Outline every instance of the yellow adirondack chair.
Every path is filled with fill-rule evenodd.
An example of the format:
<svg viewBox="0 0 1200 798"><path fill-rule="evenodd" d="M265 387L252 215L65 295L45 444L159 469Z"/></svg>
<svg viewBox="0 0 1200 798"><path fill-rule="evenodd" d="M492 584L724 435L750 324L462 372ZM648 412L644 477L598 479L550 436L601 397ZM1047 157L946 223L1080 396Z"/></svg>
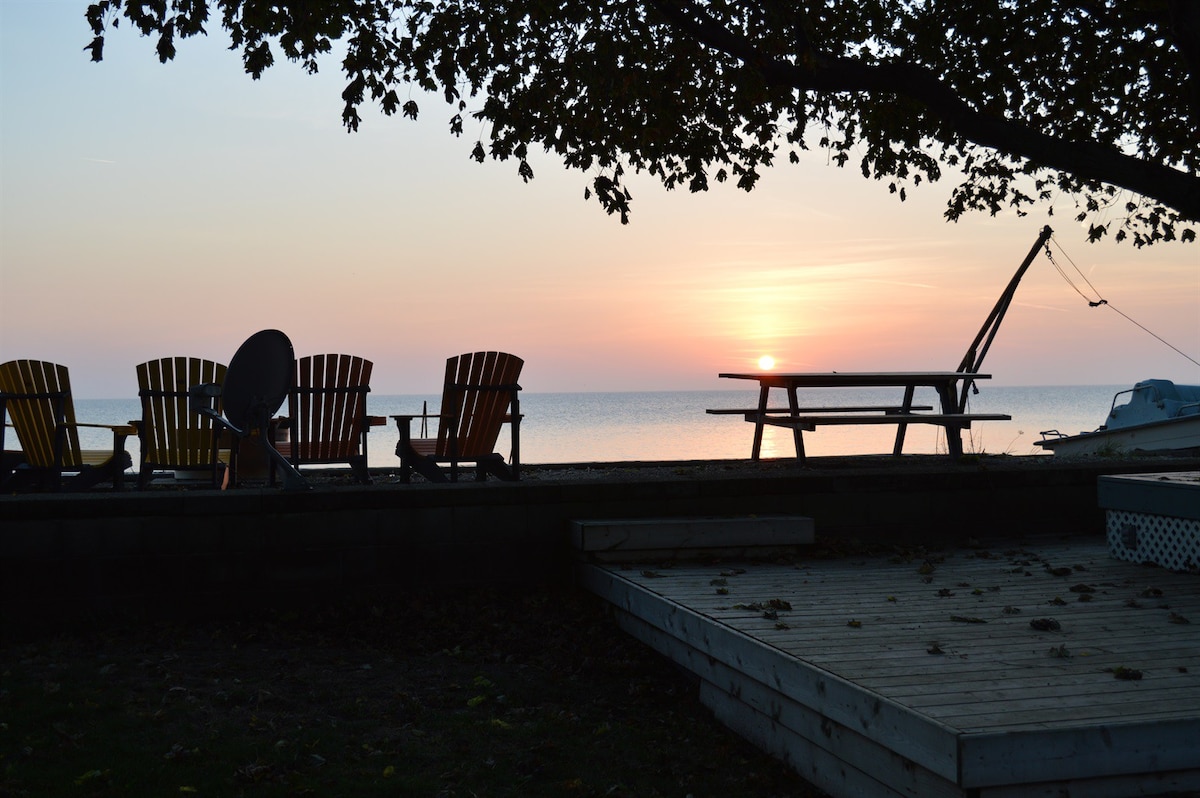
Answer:
<svg viewBox="0 0 1200 798"><path fill-rule="evenodd" d="M296 467L305 464L349 463L356 481L365 484L370 482L367 466L367 444L369 428L386 423L384 416L367 416L366 407L373 362L356 356L340 354L325 354L298 358L288 398L288 416L277 421L289 433L286 440L276 439L275 448Z"/></svg>
<svg viewBox="0 0 1200 798"><path fill-rule="evenodd" d="M195 385L224 382L226 365L203 359L186 357L168 357L139 364L136 368L142 412L141 420L133 422L140 440L138 488L145 488L153 478L155 469L173 470L177 472L206 471L211 473L213 487L219 487L223 474L218 447L218 433L209 417L193 412L189 406L189 388Z"/></svg>
<svg viewBox="0 0 1200 798"><path fill-rule="evenodd" d="M489 473L505 480L519 480L519 435L520 421L518 380L523 364L523 359L503 352L476 352L448 358L440 414L394 415L401 438L395 450L401 461L400 480L408 482L414 469L431 481L444 482L448 479L439 464L450 464L450 481L457 481L459 464L475 463L478 480L485 480ZM438 419L437 437L413 438L411 428L412 422L420 417L423 423L430 417ZM503 423L510 423L512 448L509 465L495 449Z"/></svg>
<svg viewBox="0 0 1200 798"><path fill-rule="evenodd" d="M67 367L43 361L15 360L0 364L0 414L6 418L5 426L0 427L0 451L4 446L4 431L9 424L14 428L21 447L21 463L6 452L6 470L0 476L5 490L46 485L53 491L63 488L84 489L111 477L114 490L123 488L123 471L131 466L131 459L125 449L125 439L134 432L133 427L124 425L84 424L76 423ZM113 444L111 449L85 450L80 448L78 432L79 427L92 427L112 430ZM74 477L64 481L63 473L76 473Z"/></svg>

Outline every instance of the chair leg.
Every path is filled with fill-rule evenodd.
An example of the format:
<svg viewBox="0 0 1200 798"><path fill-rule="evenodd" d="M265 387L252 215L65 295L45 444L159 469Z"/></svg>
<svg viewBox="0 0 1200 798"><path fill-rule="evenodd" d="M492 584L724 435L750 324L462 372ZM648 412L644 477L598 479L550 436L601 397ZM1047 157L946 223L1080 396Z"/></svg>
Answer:
<svg viewBox="0 0 1200 798"><path fill-rule="evenodd" d="M371 482L367 465L367 461L365 456L356 456L349 459L349 463L355 481L361 484L370 484Z"/></svg>
<svg viewBox="0 0 1200 798"><path fill-rule="evenodd" d="M432 459L424 457L418 457L409 462L414 470L415 470L431 482L444 483L448 481L445 472ZM456 481L455 478L449 481Z"/></svg>
<svg viewBox="0 0 1200 798"><path fill-rule="evenodd" d="M13 475L19 466L25 463L25 457L22 452L14 451L5 451L0 453L0 485L6 484Z"/></svg>
<svg viewBox="0 0 1200 798"><path fill-rule="evenodd" d="M400 443L398 443L396 453L401 462L399 477L401 482L406 484L411 482L411 475L414 470L430 481L441 483L447 481L447 477L437 463L430 458L420 455L413 451L405 451Z"/></svg>
<svg viewBox="0 0 1200 798"><path fill-rule="evenodd" d="M485 474L491 474L504 481L518 481L518 471L514 468L510 468L499 454L490 457L480 459L477 463L478 472L480 481L486 478Z"/></svg>

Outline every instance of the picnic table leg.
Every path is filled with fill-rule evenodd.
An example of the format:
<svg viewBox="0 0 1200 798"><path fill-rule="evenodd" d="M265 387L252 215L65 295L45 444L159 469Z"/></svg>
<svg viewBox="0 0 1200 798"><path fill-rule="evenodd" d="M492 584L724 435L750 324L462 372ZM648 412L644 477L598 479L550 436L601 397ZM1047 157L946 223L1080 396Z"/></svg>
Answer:
<svg viewBox="0 0 1200 798"><path fill-rule="evenodd" d="M947 423L944 427L947 443L948 453L953 460L961 459L963 453L962 442L962 426ZM943 385L938 388L943 414L956 414L962 412L957 402L956 396L957 392L954 384Z"/></svg>
<svg viewBox="0 0 1200 798"><path fill-rule="evenodd" d="M764 420L766 413L769 389L768 385L762 384L760 387L760 394L755 425L755 429L752 448L751 460L756 461L760 459L761 447L764 425Z"/></svg>
<svg viewBox="0 0 1200 798"><path fill-rule="evenodd" d="M907 423L901 422L897 424L897 431L894 445L893 456L899 457L901 455L907 427ZM915 385L907 385L905 389L904 397L901 410L902 415L910 413L915 390Z"/></svg>
<svg viewBox="0 0 1200 798"><path fill-rule="evenodd" d="M958 425L953 425L947 424L945 428L949 455L952 459L957 460L961 459L963 455L962 438L962 427Z"/></svg>
<svg viewBox="0 0 1200 798"><path fill-rule="evenodd" d="M803 464L805 461L805 453L802 435L802 431L799 425L793 425L793 432L794 443L797 461ZM792 417L799 416L799 407L796 388L793 386L788 388L789 410Z"/></svg>

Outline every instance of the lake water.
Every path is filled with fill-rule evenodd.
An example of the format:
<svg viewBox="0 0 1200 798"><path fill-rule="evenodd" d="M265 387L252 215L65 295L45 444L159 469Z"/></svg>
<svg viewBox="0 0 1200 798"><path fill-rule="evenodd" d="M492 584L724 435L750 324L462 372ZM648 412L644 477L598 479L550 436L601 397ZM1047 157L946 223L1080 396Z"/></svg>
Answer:
<svg viewBox="0 0 1200 798"><path fill-rule="evenodd" d="M750 452L753 427L737 415L707 415L705 408L753 407L757 401L757 389L696 392L575 393L522 393L521 460L531 464L677 460L747 459ZM1033 387L996 387L984 383L968 403L971 412L1010 414L1011 422L979 422L963 436L968 452L1019 455L1044 454L1034 445L1043 430L1056 429L1069 434L1093 430L1103 422L1116 392L1131 386ZM816 456L891 452L895 428L890 426L826 427L804 435L807 454ZM801 406L897 403L899 391L886 389L801 391ZM77 421L92 423L125 423L140 416L137 400L76 400ZM367 406L372 415L420 413L424 401L432 409L439 407L440 397L370 395ZM369 463L373 468L397 465L394 450L399 434L390 418L387 426L372 428L369 439ZM907 431L905 453L938 453L946 451L940 428L916 424ZM767 428L764 439L763 457L794 456L790 430ZM102 431L88 431L80 437L85 448L111 447L111 438ZM935 393L918 391L915 403L938 406ZM137 464L137 439L129 439L128 448ZM503 438L498 450L507 454L507 444Z"/></svg>

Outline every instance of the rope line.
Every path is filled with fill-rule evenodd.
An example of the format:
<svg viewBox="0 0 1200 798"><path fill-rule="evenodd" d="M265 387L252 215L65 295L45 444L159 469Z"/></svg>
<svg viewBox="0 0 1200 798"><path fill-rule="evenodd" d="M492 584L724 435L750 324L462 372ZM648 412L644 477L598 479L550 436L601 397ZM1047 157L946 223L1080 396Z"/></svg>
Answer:
<svg viewBox="0 0 1200 798"><path fill-rule="evenodd" d="M1200 367L1200 361L1184 352L1123 312L1104 299L1061 246L1055 239L1051 238L1053 243L1090 290L1095 299L1091 298L1079 288L1055 258L1048 243L1046 247L1046 254L1051 263L1066 283L1088 303L1089 307L1106 306L1146 333L1194 364Z"/></svg>

